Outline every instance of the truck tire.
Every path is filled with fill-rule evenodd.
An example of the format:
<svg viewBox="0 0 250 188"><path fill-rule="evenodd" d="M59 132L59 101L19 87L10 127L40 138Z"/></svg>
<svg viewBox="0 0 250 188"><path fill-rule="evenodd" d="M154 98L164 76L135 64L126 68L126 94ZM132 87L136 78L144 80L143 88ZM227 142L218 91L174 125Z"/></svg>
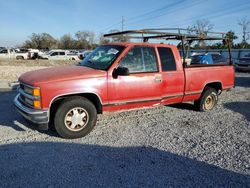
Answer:
<svg viewBox="0 0 250 188"><path fill-rule="evenodd" d="M69 139L82 137L88 134L93 129L96 124L97 118L97 111L93 103L91 102L87 99L83 97L73 97L65 99L64 99L60 105L59 106L55 114L54 123L55 129L56 131L61 137Z"/></svg>
<svg viewBox="0 0 250 188"><path fill-rule="evenodd" d="M218 101L218 93L215 89L210 87L206 87L203 92L201 96L198 100L194 101L194 105L197 110L203 112L212 110L216 105Z"/></svg>

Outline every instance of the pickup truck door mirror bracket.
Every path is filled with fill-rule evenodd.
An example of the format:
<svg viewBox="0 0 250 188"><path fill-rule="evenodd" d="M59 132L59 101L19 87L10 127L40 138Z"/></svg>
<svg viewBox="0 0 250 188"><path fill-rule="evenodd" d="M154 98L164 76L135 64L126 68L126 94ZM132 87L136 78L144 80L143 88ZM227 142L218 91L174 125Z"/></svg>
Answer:
<svg viewBox="0 0 250 188"><path fill-rule="evenodd" d="M112 75L114 79L115 77L115 79L119 77L117 76L127 76L131 73L129 73L129 69L126 67L118 67L114 69Z"/></svg>

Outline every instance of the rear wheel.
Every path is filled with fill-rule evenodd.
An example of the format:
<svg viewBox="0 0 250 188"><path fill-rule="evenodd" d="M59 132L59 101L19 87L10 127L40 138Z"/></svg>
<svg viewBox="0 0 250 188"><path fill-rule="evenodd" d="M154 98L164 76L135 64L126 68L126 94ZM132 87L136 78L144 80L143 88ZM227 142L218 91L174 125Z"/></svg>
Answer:
<svg viewBox="0 0 250 188"><path fill-rule="evenodd" d="M66 138L77 138L82 137L88 134L94 127L96 123L97 117L97 112L95 107L92 102L91 103L88 99L81 97L74 97L66 99L60 104L60 105L57 111L56 112L54 120L54 125L57 132L61 137Z"/></svg>
<svg viewBox="0 0 250 188"><path fill-rule="evenodd" d="M216 105L218 101L218 92L213 88L207 87L203 92L199 100L195 101L194 103L195 107L198 111L202 111L203 112L212 110Z"/></svg>

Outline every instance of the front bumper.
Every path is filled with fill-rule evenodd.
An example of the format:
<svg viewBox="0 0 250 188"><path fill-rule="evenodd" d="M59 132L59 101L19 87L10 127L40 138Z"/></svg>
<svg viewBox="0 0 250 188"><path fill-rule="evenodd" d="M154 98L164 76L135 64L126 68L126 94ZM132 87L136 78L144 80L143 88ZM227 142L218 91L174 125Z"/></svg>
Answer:
<svg viewBox="0 0 250 188"><path fill-rule="evenodd" d="M18 99L20 94L19 94L15 97L14 102L14 104L18 112L27 120L39 125L48 125L49 119L49 111L47 110L38 110L27 107L22 104Z"/></svg>

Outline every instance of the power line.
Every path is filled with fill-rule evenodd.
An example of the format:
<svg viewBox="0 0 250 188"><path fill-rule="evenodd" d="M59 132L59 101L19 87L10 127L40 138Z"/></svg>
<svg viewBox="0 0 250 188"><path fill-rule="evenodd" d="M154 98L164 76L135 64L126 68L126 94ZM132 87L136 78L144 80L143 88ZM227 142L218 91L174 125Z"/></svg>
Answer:
<svg viewBox="0 0 250 188"><path fill-rule="evenodd" d="M108 30L112 28L117 25L121 24L121 21L117 22L116 23L109 26L99 31L100 32Z"/></svg>
<svg viewBox="0 0 250 188"><path fill-rule="evenodd" d="M150 20L166 15L172 13L179 11L180 11L180 8L189 8L195 6L199 4L204 3L204 2L203 0L199 0L197 1L195 3L195 1L190 4L189 6L184 4L183 6L179 7L177 8L179 9L173 10L173 9L169 11L166 13L161 14L159 15L155 15L152 17L148 18L144 18L140 20L130 23L128 21L128 25L133 25L137 23L139 23Z"/></svg>
<svg viewBox="0 0 250 188"><path fill-rule="evenodd" d="M186 0L179 1L171 4L169 4L164 6L164 7L156 9L146 13L136 16L132 17L128 19L124 19L124 17L122 17L122 20L102 30L107 30L113 27L119 25L117 24L122 24L122 30L123 30L125 25L133 25L137 23L140 23L158 18L165 15L174 13L178 11L180 11L181 8L186 8L184 9L190 8L199 4L204 3L204 1L200 0L195 1L197 2L192 2L189 6L182 3L186 1ZM204 15L204 14L187 19L185 19L176 23L171 25L170 27L173 27L178 26L182 23L190 23L195 20L197 20L197 17L200 19L207 18L205 19L211 18L224 16L226 13L230 13L230 14L243 10L249 9L248 5L246 8L246 3L245 3L243 4L242 4L234 10L235 8L236 7L232 7L228 9L225 9L224 7L215 11L214 10L214 14ZM152 16L148 18L143 18L139 20L138 21L139 18L144 16L144 17L161 11L164 10L177 6L179 4L183 4L183 6L179 7L177 8L179 9L172 9L166 13ZM161 25L157 25L157 27L165 26L168 24L163 24ZM131 21L133 20L138 20L136 21Z"/></svg>
<svg viewBox="0 0 250 188"><path fill-rule="evenodd" d="M157 27L167 26L170 27L177 27L182 24L192 23L195 19L196 21L198 16L198 19L209 19L213 18L217 17L216 18L226 15L228 13L232 14L233 13L237 13L238 11L245 10L249 9L248 5L246 8L246 4L241 4L239 8L238 6L236 10L232 10L236 8L234 7L227 9L223 8L215 10L212 15L211 13L204 15L204 14L197 16L192 17L192 18L181 20L183 21L175 22L176 23L171 25L167 24L165 24L154 26Z"/></svg>
<svg viewBox="0 0 250 188"><path fill-rule="evenodd" d="M154 10L138 15L127 19L125 20L123 17L122 22L122 23L124 27L124 22L125 22L138 19L141 17L145 16L161 11L165 9L168 9L174 6L178 6L177 5L182 3L188 0L179 0L179 1L169 4L166 5L160 8L158 8ZM99 31L99 32L107 30L113 28L113 27L119 25L117 24L121 24L121 21L118 22L107 27Z"/></svg>
<svg viewBox="0 0 250 188"><path fill-rule="evenodd" d="M183 20L171 25L167 25L170 27L175 27L184 23L191 23L193 21L197 20L197 16L200 19L205 19L218 18L224 16L228 13L233 14L233 13L237 13L238 11L242 11L246 10L250 8L249 6L246 6L246 4L241 4L240 6L235 9L235 7L229 8L231 9L227 9L221 8L223 9L217 9L212 15L211 13L208 15L203 15L205 14L201 15L192 17L193 18L185 19ZM164 25L159 25L161 26L165 26L168 24L162 24Z"/></svg>
<svg viewBox="0 0 250 188"><path fill-rule="evenodd" d="M179 4L183 4L181 3L188 1L186 0L181 0L177 1L173 2L175 3L168 4L160 8L158 8L154 10L148 12L135 16L132 17L125 20L128 21L135 20L140 18L141 17L147 16L156 12L158 12L166 9L170 9L170 8L178 5Z"/></svg>

